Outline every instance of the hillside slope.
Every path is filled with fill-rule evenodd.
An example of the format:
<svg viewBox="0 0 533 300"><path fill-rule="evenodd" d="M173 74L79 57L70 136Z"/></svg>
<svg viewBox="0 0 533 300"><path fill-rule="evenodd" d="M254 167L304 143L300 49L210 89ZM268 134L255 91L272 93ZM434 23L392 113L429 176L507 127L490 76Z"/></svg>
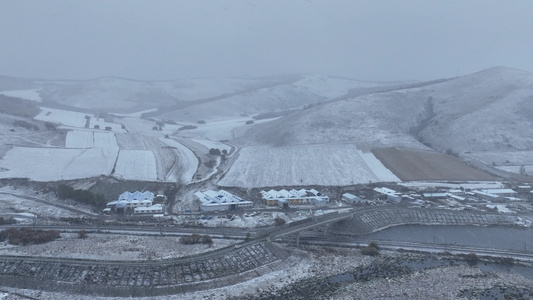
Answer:
<svg viewBox="0 0 533 300"><path fill-rule="evenodd" d="M439 151L448 150L459 153L463 152L533 150L533 74L522 71L501 67L497 67L439 83L420 87L373 94L328 103L312 107L271 123L257 125L238 141L244 144L288 145L339 142L352 142L362 149L395 146L427 149L426 144Z"/></svg>

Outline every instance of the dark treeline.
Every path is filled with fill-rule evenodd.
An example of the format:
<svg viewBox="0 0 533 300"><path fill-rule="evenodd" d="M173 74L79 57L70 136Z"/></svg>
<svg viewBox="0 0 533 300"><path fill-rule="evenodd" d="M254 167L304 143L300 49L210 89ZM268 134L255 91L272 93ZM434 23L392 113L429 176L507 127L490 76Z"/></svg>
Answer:
<svg viewBox="0 0 533 300"><path fill-rule="evenodd" d="M60 199L72 199L82 203L93 205L97 207L102 207L106 205L107 201L103 194L96 194L91 192L87 190L75 189L71 187L64 184L62 184L57 187L56 191L57 195Z"/></svg>

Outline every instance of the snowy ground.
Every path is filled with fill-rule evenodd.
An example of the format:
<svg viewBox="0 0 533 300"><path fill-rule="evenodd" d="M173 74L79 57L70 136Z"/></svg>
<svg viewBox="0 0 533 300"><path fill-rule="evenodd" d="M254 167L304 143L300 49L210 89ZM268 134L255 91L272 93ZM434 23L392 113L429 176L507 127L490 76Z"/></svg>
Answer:
<svg viewBox="0 0 533 300"><path fill-rule="evenodd" d="M180 257L215 250L213 249L222 248L235 243L234 240L213 239L213 243L212 247L203 244L191 245L184 245L179 242L179 238L174 236L147 236L108 234L101 234L89 232L86 239L80 239L77 233L62 233L60 238L49 243L23 246L15 246L7 244L6 242L0 243L0 255L23 255L47 257L59 257L93 259L104 260L136 260L176 258Z"/></svg>
<svg viewBox="0 0 533 300"><path fill-rule="evenodd" d="M1 91L0 94L10 97L15 97L38 102L42 102L42 99L39 93L40 89L31 89L27 90L17 90L5 91Z"/></svg>
<svg viewBox="0 0 533 300"><path fill-rule="evenodd" d="M245 118L239 118L223 120L210 121L205 124L197 124L191 123L190 125L196 126L196 129L186 130L180 130L174 133L176 135L180 137L190 138L194 139L203 138L204 140L219 141L231 140L244 134L249 129L253 127L253 124L246 124L246 122L251 120L250 116ZM254 121L254 124L258 124L268 122L278 118L274 118Z"/></svg>
<svg viewBox="0 0 533 300"><path fill-rule="evenodd" d="M117 147L117 142L114 134L107 132L98 132L88 131L74 130L67 132L66 140L66 148L91 148L96 147L100 148L111 147Z"/></svg>
<svg viewBox="0 0 533 300"><path fill-rule="evenodd" d="M149 150L120 150L119 153L115 168L114 176L121 178L137 180L156 181L158 177L157 175L156 160L153 152Z"/></svg>
<svg viewBox="0 0 533 300"><path fill-rule="evenodd" d="M68 126L84 128L87 122L87 117L91 117L88 114L71 111L49 108L41 107L42 111L33 119L44 121L47 122L63 124Z"/></svg>
<svg viewBox="0 0 533 300"><path fill-rule="evenodd" d="M279 147L260 146L252 147L247 147L241 150L238 158L229 171L218 184L222 186L255 187L302 185L313 185L338 186L372 182L399 181L399 179L387 169L370 153L363 153L351 144L342 144L336 145L325 144L321 145L310 145Z"/></svg>
<svg viewBox="0 0 533 300"><path fill-rule="evenodd" d="M118 147L79 149L37 148L13 147L0 162L0 178L27 178L37 181L45 181L68 180L93 177L111 173L118 153Z"/></svg>

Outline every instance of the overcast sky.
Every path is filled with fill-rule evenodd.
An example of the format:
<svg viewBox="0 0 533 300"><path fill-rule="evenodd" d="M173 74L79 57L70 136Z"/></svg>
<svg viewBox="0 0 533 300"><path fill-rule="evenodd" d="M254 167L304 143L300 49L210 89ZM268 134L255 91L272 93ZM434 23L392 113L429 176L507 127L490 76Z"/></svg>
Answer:
<svg viewBox="0 0 533 300"><path fill-rule="evenodd" d="M142 80L157 80L202 77L254 77L292 73L315 73L370 80L433 79L467 74L494 66L504 66L533 71L533 1L528 0L242 0L18 0L0 0L0 75L52 79L88 79L105 76L117 76Z"/></svg>

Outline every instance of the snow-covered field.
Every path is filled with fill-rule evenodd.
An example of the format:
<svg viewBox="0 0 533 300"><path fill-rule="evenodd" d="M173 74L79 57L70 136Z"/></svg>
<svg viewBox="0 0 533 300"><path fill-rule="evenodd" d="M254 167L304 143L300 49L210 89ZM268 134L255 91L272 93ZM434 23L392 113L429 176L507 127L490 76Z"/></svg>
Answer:
<svg viewBox="0 0 533 300"><path fill-rule="evenodd" d="M193 245L184 245L179 242L179 238L172 236L144 236L89 233L86 239L80 239L77 233L61 233L61 237L49 243L23 246L16 246L8 245L0 246L0 254L7 255L25 255L45 257L59 257L107 260L135 260L156 259L165 259L176 258L188 255L192 253L201 253L228 246L236 242L231 240L213 239L214 244L210 246L201 244Z"/></svg>
<svg viewBox="0 0 533 300"><path fill-rule="evenodd" d="M197 127L196 129L188 130L181 130L174 133L178 136L194 139L204 138L204 140L219 141L230 140L240 136L245 133L248 129L252 128L253 124L245 124L252 119L248 117L246 118L239 118L223 120L211 121L204 124L190 124ZM279 118L270 118L272 119L254 120L254 124L265 123Z"/></svg>
<svg viewBox="0 0 533 300"><path fill-rule="evenodd" d="M160 140L171 147L178 157L178 162L174 172L171 172L167 180L186 184L191 182L194 175L198 167L198 159L191 150L180 143L176 141L171 139L161 138Z"/></svg>
<svg viewBox="0 0 533 300"><path fill-rule="evenodd" d="M119 178L138 180L157 181L157 175L156 160L153 152L149 150L120 150L115 169L114 175Z"/></svg>
<svg viewBox="0 0 533 300"><path fill-rule="evenodd" d="M117 147L117 142L114 134L107 132L96 132L88 131L74 130L68 132L66 138L66 148L91 148L95 147L99 148L110 147Z"/></svg>
<svg viewBox="0 0 533 300"><path fill-rule="evenodd" d="M15 147L7 152L3 160L0 160L0 178L27 178L37 181L50 181L86 178L110 174L113 168L118 152L118 147L79 149L37 148Z"/></svg>
<svg viewBox="0 0 533 300"><path fill-rule="evenodd" d="M87 121L87 117L91 117L88 114L71 111L56 109L51 108L41 107L42 111L33 119L54 123L57 123L69 126L76 127L85 127Z"/></svg>
<svg viewBox="0 0 533 300"><path fill-rule="evenodd" d="M222 186L255 187L261 187L295 185L326 185L339 186L373 182L399 181L390 171L380 164L378 160L370 158L371 153L362 155L353 144L340 144L336 145L324 144L322 145L310 145L279 147L260 146L243 148L238 158L229 171L218 184Z"/></svg>
<svg viewBox="0 0 533 300"><path fill-rule="evenodd" d="M11 97L15 97L24 99L38 102L42 102L42 99L39 93L40 89L30 89L28 90L18 90L4 91L0 91L0 94Z"/></svg>

